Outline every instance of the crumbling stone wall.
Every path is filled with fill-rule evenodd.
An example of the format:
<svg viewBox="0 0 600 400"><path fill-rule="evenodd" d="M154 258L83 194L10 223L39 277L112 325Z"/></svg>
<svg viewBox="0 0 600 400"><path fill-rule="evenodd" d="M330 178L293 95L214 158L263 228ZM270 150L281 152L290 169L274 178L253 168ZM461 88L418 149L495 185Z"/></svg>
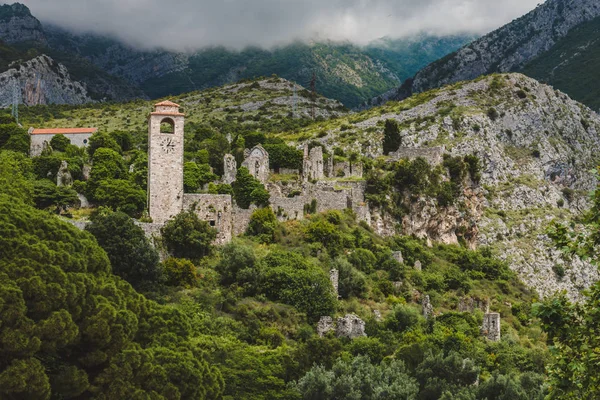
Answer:
<svg viewBox="0 0 600 400"><path fill-rule="evenodd" d="M317 146L313 148L309 151L308 143L304 146L303 169L303 179L305 182L319 180L325 177L324 173L323 150L321 146Z"/></svg>
<svg viewBox="0 0 600 400"><path fill-rule="evenodd" d="M353 162L355 163L349 162L344 161L335 163L334 162L332 174L331 172L328 177L343 177L350 178L348 177L363 178L363 164L359 162Z"/></svg>
<svg viewBox="0 0 600 400"><path fill-rule="evenodd" d="M337 321L336 334L337 337L346 337L352 339L359 338L357 337L367 336L365 332L365 322L357 316L353 314L348 314L344 317L340 317Z"/></svg>
<svg viewBox="0 0 600 400"><path fill-rule="evenodd" d="M339 272L337 269L333 269L329 271L330 275L330 281L331 281L334 292L337 298L339 298Z"/></svg>
<svg viewBox="0 0 600 400"><path fill-rule="evenodd" d="M317 332L320 337L322 337L329 332L335 330L335 325L333 319L329 316L324 316L320 318L320 319L317 326Z"/></svg>
<svg viewBox="0 0 600 400"><path fill-rule="evenodd" d="M492 341L501 341L500 322L500 313L486 313L484 315L483 324L481 330L482 335L488 339Z"/></svg>
<svg viewBox="0 0 600 400"><path fill-rule="evenodd" d="M31 134L33 128L29 128L30 138L30 157L40 156L45 146L48 146L51 140L56 134ZM89 140L93 133L80 133L76 134L62 134L71 141L71 144L80 147L87 147Z"/></svg>
<svg viewBox="0 0 600 400"><path fill-rule="evenodd" d="M254 205L251 205L249 209L243 209L237 206L233 207L232 221L233 227L233 235L237 236L245 233L249 225L252 213L258 208Z"/></svg>
<svg viewBox="0 0 600 400"><path fill-rule="evenodd" d="M183 209L194 211L200 219L206 221L217 230L217 236L214 244L221 245L231 242L233 233L233 210L232 199L230 195L207 194L183 194Z"/></svg>
<svg viewBox="0 0 600 400"><path fill-rule="evenodd" d="M300 220L304 218L304 207L307 203L308 205L306 196L297 196L292 198L282 197L271 197L270 201L273 212L277 215L278 220L282 221L295 220Z"/></svg>
<svg viewBox="0 0 600 400"><path fill-rule="evenodd" d="M390 161L396 161L402 159L407 159L412 161L417 158L424 158L427 162L433 166L440 165L443 161L443 156L445 152L445 147L440 147L423 148L407 147L400 147L398 151L389 153Z"/></svg>
<svg viewBox="0 0 600 400"><path fill-rule="evenodd" d="M237 169L237 163L234 156L230 154L226 154L224 157L224 166L223 183L228 184L234 183L236 179Z"/></svg>
<svg viewBox="0 0 600 400"><path fill-rule="evenodd" d="M259 144L252 149L245 152L246 156L242 164L245 167L249 170L250 174L260 181L264 184L266 184L269 178L270 171L269 166L269 156L266 150Z"/></svg>

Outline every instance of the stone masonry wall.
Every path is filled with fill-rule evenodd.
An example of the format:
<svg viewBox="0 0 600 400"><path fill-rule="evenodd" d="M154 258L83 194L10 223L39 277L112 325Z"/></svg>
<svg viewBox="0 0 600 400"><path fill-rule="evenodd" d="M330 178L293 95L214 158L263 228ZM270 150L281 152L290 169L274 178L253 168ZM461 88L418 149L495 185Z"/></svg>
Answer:
<svg viewBox="0 0 600 400"><path fill-rule="evenodd" d="M248 209L243 209L236 206L233 209L232 217L233 219L233 235L237 236L241 235L245 233L248 227L252 213L258 208L254 204Z"/></svg>
<svg viewBox="0 0 600 400"><path fill-rule="evenodd" d="M168 111L172 114L151 114L149 122L148 177L148 208L150 216L155 223L163 223L171 219L181 212L183 199L183 167L184 115L175 113L178 108L174 107ZM173 133L161 133L161 123L165 120L174 121Z"/></svg>
<svg viewBox="0 0 600 400"><path fill-rule="evenodd" d="M423 158L430 164L434 166L443 163L443 155L445 151L445 147L418 148L410 147L400 147L397 151L389 154L391 160L409 159L411 161L417 158Z"/></svg>
<svg viewBox="0 0 600 400"><path fill-rule="evenodd" d="M230 195L200 194L183 194L183 209L188 210L193 210L200 219L206 221L217 230L217 237L214 244L222 245L231 241L233 233L233 210L232 199Z"/></svg>
<svg viewBox="0 0 600 400"><path fill-rule="evenodd" d="M30 136L31 140L30 149L30 157L40 156L44 147L44 142L47 142L49 144L54 135L55 134L35 134ZM77 134L64 134L64 136L70 140L73 145L80 147L87 147L91 133L81 133Z"/></svg>

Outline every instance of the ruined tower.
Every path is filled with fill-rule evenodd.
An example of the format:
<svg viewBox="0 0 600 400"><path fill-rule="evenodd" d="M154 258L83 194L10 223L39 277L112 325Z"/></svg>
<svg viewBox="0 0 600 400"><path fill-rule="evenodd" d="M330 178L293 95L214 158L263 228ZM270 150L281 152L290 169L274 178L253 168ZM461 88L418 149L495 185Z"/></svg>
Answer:
<svg viewBox="0 0 600 400"><path fill-rule="evenodd" d="M183 163L184 141L184 114L179 112L179 105L169 101L165 101L155 105L155 110L149 115L148 158L148 208L150 216L154 223L164 223L182 211L183 201Z"/></svg>

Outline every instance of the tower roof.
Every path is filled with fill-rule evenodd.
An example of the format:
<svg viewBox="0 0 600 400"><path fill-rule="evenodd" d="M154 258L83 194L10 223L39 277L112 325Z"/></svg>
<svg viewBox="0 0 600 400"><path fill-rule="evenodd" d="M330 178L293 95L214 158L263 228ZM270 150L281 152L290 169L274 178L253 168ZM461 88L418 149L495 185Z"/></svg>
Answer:
<svg viewBox="0 0 600 400"><path fill-rule="evenodd" d="M180 107L179 105L175 103L168 100L160 102L156 104L155 103L155 107L161 106L164 107Z"/></svg>

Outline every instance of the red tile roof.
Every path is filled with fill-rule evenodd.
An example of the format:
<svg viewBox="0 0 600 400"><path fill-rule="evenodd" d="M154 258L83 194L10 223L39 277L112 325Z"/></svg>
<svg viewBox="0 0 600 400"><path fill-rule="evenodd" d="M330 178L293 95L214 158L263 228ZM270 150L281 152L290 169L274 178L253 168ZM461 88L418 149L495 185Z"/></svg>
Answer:
<svg viewBox="0 0 600 400"><path fill-rule="evenodd" d="M172 107L180 107L179 105L173 102L166 100L168 101L163 101L156 104L155 103L155 107L159 106Z"/></svg>
<svg viewBox="0 0 600 400"><path fill-rule="evenodd" d="M52 129L34 129L29 133L34 134L92 134L97 132L99 128L54 128Z"/></svg>

